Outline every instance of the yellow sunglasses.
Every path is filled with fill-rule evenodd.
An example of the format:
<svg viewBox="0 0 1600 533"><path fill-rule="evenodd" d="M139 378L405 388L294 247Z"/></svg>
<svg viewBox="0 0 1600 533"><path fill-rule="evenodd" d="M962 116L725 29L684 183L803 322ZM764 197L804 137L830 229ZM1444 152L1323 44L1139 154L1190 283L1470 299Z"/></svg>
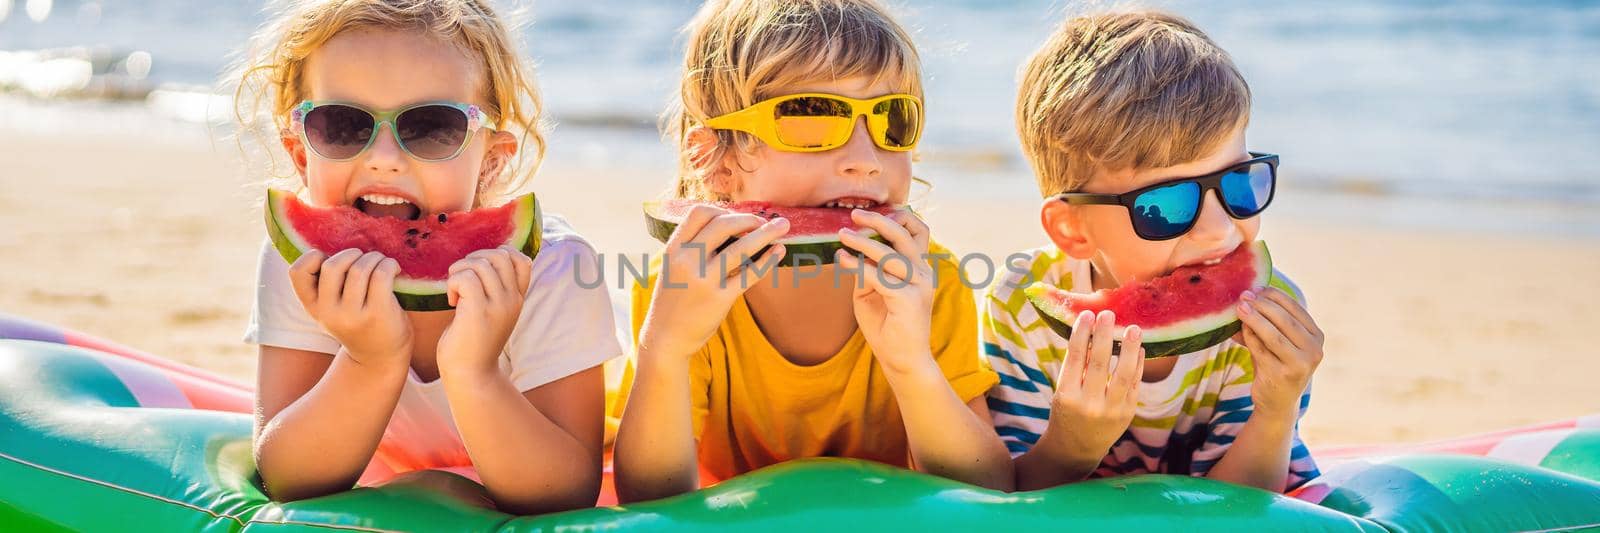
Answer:
<svg viewBox="0 0 1600 533"><path fill-rule="evenodd" d="M753 135L775 149L792 152L816 152L830 150L845 145L854 133L857 116L866 116L869 132L875 145L886 151L910 151L917 145L922 129L923 113L921 101L917 97L907 94L893 94L865 100L823 93L801 93L781 96L765 100L735 112L709 119L704 124L709 128L741 131Z"/></svg>

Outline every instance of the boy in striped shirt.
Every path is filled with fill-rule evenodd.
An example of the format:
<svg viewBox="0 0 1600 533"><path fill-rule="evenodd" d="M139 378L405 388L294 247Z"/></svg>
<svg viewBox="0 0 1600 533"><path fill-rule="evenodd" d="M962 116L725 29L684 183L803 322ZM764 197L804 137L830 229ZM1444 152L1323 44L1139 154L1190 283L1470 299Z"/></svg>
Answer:
<svg viewBox="0 0 1600 533"><path fill-rule="evenodd" d="M1293 489L1319 473L1297 432L1298 420L1309 402L1309 380L1322 357L1323 334L1299 300L1299 291L1287 284L1242 295L1238 307L1244 331L1219 345L1197 352L1149 360L1110 355L1116 317L1108 312L1076 316L1071 339L1061 338L1044 324L1020 288L1038 280L1078 293L1118 287L1120 280L1148 280L1183 266L1210 262L1255 239L1276 178L1277 156L1247 152L1244 142L1250 102L1249 88L1227 54L1189 21L1159 12L1097 13L1070 19L1036 52L1024 69L1017 111L1019 134L1044 196L1040 219L1053 245L1020 253L986 295L982 320L983 351L1001 379L987 399L996 429L1013 456L1018 490L1032 490L1090 478L1152 472L1200 476L1277 491ZM1121 331L1127 346L1137 346L1142 332L1132 325Z"/></svg>

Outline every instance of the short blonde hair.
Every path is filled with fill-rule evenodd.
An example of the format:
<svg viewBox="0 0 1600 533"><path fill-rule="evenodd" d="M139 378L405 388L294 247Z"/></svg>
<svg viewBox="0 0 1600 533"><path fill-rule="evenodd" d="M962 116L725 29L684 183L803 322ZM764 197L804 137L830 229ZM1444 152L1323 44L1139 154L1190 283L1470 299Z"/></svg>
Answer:
<svg viewBox="0 0 1600 533"><path fill-rule="evenodd" d="M1248 122L1251 97L1249 87L1227 53L1188 20L1167 13L1142 11L1088 14L1068 20L1037 50L1023 68L1017 107L1017 126L1023 149L1032 164L1041 193L1046 196L1080 190L1097 172L1164 167L1200 159Z"/></svg>
<svg viewBox="0 0 1600 533"><path fill-rule="evenodd" d="M278 13L252 38L249 49L233 70L231 81L236 84L234 113L246 132L256 126L263 107L277 132L290 128L290 110L305 98L304 69L308 57L331 38L344 31L362 29L400 29L431 37L459 47L470 55L482 58L478 68L486 74L483 87L484 111L499 128L520 134L522 147L516 161L505 170L510 179L496 179L494 187L479 193L478 205L516 194L529 180L544 156L546 144L541 128L543 109L531 68L517 56L516 44L508 27L485 0L284 0L277 8Z"/></svg>
<svg viewBox="0 0 1600 533"><path fill-rule="evenodd" d="M679 95L663 117L663 128L679 149L679 172L673 196L706 200L718 199L706 184L704 173L687 149L687 131L710 118L737 111L767 98L782 95L774 92L809 81L869 76L873 83L889 79L897 91L922 97L920 59L907 31L873 0L713 0L706 3L686 27L687 43ZM720 161L732 146L751 151L758 141L746 133L719 130L716 150L702 155L700 161Z"/></svg>

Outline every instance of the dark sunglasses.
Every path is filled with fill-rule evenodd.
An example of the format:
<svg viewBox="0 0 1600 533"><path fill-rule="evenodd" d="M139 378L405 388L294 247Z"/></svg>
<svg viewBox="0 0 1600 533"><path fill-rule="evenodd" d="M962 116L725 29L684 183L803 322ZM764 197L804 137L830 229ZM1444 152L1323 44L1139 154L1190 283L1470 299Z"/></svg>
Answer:
<svg viewBox="0 0 1600 533"><path fill-rule="evenodd" d="M1151 185L1122 194L1062 193L1053 197L1072 205L1121 205L1127 209L1136 234L1145 240L1160 241L1179 237L1194 228L1206 191L1217 190L1225 211L1234 219L1244 219L1258 215L1269 205L1275 192L1276 172L1279 161L1279 155L1251 152L1252 158L1219 171L1201 176L1175 179Z"/></svg>
<svg viewBox="0 0 1600 533"><path fill-rule="evenodd" d="M301 133L312 151L322 158L337 161L347 161L355 158L371 146L380 127L387 122L399 146L412 157L424 161L442 161L452 159L461 153L471 135L481 128L494 129L477 105L453 102L439 102L418 104L392 111L376 112L348 103L304 101L291 112L292 123Z"/></svg>

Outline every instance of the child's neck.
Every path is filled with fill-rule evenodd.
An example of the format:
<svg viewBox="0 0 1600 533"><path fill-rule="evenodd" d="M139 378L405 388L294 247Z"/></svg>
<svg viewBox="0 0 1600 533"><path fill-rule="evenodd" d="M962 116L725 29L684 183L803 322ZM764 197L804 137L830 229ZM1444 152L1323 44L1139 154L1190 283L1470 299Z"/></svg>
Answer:
<svg viewBox="0 0 1600 533"><path fill-rule="evenodd" d="M437 359L437 345L443 331L450 323L454 316L454 311L424 312L409 312L405 313L413 328L413 347L411 361L411 367L421 382L429 383L438 379L440 374Z"/></svg>
<svg viewBox="0 0 1600 533"><path fill-rule="evenodd" d="M751 286L745 293L745 298L753 318L768 341L779 353L794 364L808 366L822 363L836 354L855 333L857 328L851 295L855 284L855 276L841 275L835 280L834 265L821 267L820 275L810 278L814 267L789 268L780 269L769 275L777 278L776 288L772 278L751 282ZM799 280L802 270L806 277Z"/></svg>
<svg viewBox="0 0 1600 533"><path fill-rule="evenodd" d="M1178 357L1161 357L1163 358L1148 359L1145 363L1144 371L1141 380L1147 383L1158 382L1169 376L1173 370ZM1092 290L1111 290L1121 286L1108 272L1101 257L1097 254L1091 261L1090 275Z"/></svg>

